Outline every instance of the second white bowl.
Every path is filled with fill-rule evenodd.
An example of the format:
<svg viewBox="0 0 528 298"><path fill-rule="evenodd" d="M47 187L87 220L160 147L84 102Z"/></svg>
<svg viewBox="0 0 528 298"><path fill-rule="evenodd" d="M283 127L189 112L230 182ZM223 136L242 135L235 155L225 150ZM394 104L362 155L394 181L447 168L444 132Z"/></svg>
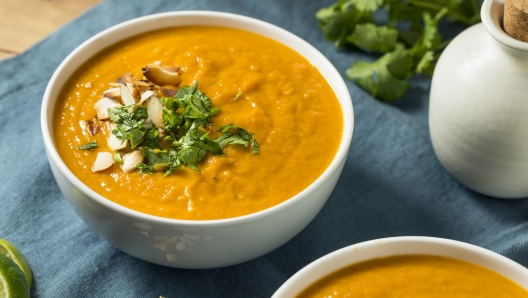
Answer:
<svg viewBox="0 0 528 298"><path fill-rule="evenodd" d="M294 297L309 286L327 275L356 263L377 258L409 254L422 254L448 257L465 261L485 267L506 277L528 290L528 269L513 261L499 254L480 247L462 242L440 238L426 237L393 237L364 242L343 248L327 255L313 262L302 269L285 282L271 298Z"/></svg>

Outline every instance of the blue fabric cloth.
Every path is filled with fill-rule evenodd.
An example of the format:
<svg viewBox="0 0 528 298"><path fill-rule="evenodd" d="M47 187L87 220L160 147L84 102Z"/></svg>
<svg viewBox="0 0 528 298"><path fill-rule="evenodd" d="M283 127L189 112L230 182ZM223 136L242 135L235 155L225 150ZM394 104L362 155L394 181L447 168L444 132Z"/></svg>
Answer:
<svg viewBox="0 0 528 298"><path fill-rule="evenodd" d="M355 114L355 131L347 162L338 184L326 205L310 225L291 241L265 256L236 266L209 270L181 270L154 265L132 257L114 248L89 229L75 214L64 199L53 177L45 155L39 121L41 101L47 82L59 64L74 48L93 35L115 24L140 16L159 12L196 9L232 12L257 18L280 26L307 40L329 58L343 76L351 62L374 57L365 54L336 50L317 27L314 15L319 8L331 4L334 0L261 1L257 0L239 1L190 0L168 1L117 0L105 2L65 26L20 56L0 62L2 77L0 82L0 238L7 239L17 246L26 257L34 274L33 297L196 297L268 297L295 272L316 259L337 249L366 240L392 236L423 235L454 239L478 245L502 254L524 265L528 266L528 200L499 200L477 194L457 183L441 166L434 155L428 132L427 113L430 78L418 77L412 79L410 90L404 98L390 105L374 99L351 82L346 82L353 99ZM461 28L455 27L450 32L455 35Z"/></svg>

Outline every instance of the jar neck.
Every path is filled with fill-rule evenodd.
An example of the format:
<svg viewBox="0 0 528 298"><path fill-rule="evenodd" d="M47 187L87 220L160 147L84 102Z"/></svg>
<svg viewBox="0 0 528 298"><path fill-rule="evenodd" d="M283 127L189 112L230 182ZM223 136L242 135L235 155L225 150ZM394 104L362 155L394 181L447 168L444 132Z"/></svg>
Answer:
<svg viewBox="0 0 528 298"><path fill-rule="evenodd" d="M503 29L504 4L504 0L485 0L482 6L481 11L481 18L484 25L489 34L496 40L506 46L515 49L523 51L528 52L528 43L517 40L507 34Z"/></svg>

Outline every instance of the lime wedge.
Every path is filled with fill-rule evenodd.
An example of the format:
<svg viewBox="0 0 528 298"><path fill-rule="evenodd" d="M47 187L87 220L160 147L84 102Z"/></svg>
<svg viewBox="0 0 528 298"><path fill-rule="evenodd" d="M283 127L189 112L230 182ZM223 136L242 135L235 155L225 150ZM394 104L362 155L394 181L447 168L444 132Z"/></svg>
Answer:
<svg viewBox="0 0 528 298"><path fill-rule="evenodd" d="M0 298L23 298L30 297L30 288L27 280L23 272L15 262L10 258L4 255L0 254Z"/></svg>
<svg viewBox="0 0 528 298"><path fill-rule="evenodd" d="M27 280L29 287L33 286L32 285L32 274L29 266L27 262L20 252L15 248L12 244L5 240L0 238L0 255L4 255L12 259L20 268L23 272Z"/></svg>

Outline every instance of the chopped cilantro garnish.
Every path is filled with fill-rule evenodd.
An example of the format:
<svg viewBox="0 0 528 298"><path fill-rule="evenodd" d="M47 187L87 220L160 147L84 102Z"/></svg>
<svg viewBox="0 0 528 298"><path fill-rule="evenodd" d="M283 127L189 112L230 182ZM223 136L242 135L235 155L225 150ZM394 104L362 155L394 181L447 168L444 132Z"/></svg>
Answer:
<svg viewBox="0 0 528 298"><path fill-rule="evenodd" d="M115 162L119 164L123 164L123 161L120 154L118 152L114 152L114 158Z"/></svg>
<svg viewBox="0 0 528 298"><path fill-rule="evenodd" d="M140 163L135 166L139 169L139 173L142 174L148 174L152 175L155 171L154 167L143 163Z"/></svg>
<svg viewBox="0 0 528 298"><path fill-rule="evenodd" d="M141 147L142 153L146 161L137 165L140 174L152 174L158 171L163 171L165 175L169 175L184 165L199 172L200 170L198 165L208 153L215 155L226 156L222 149L228 144L241 144L247 148L254 135L241 127L229 124L219 128L220 136L214 139L209 136L210 131L206 131L212 122L211 117L221 112L218 107L212 107L210 99L198 89L197 80L193 85L180 88L174 97L162 97L161 100L163 104L162 115L163 126L157 128L143 125L148 116L147 107L134 105L135 109L130 106L109 108L109 117L116 125L111 132L122 140L129 140L131 148ZM255 139L253 139L251 154L257 154L259 150ZM117 163L121 156L116 153L114 157Z"/></svg>
<svg viewBox="0 0 528 298"><path fill-rule="evenodd" d="M233 100L235 101L242 95L242 91L239 91L236 95Z"/></svg>
<svg viewBox="0 0 528 298"><path fill-rule="evenodd" d="M97 141L93 141L88 143L87 143L83 145L77 146L77 149L84 150L91 150L97 148L98 146L96 142Z"/></svg>
<svg viewBox="0 0 528 298"><path fill-rule="evenodd" d="M259 154L260 152L260 150L257 142L255 138L253 138L252 147L251 155L252 154Z"/></svg>
<svg viewBox="0 0 528 298"><path fill-rule="evenodd" d="M249 141L252 139L253 135L242 128L238 126L230 124L226 124L228 125L218 127L220 128L216 131L222 132L222 135L215 140L220 146L222 148L229 144L238 144L242 145L247 148L249 145ZM234 130L237 133L233 133Z"/></svg>

